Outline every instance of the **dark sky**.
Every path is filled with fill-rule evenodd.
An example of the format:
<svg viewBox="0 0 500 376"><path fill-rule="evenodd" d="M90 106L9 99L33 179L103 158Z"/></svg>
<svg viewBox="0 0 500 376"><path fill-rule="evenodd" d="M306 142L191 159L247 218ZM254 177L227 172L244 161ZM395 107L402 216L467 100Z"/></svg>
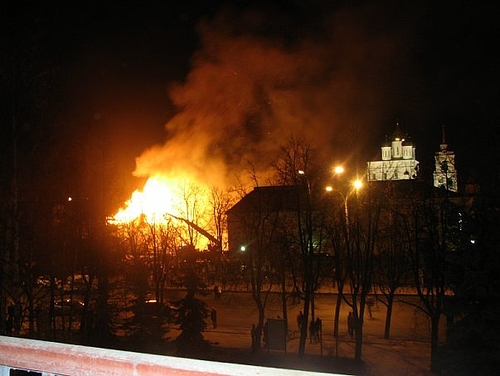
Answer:
<svg viewBox="0 0 500 376"><path fill-rule="evenodd" d="M426 1L412 2L390 1L302 1L272 2L232 1L182 2L172 5L152 6L144 3L112 4L101 2L69 2L65 5L2 5L2 121L9 123L14 112L23 137L30 140L30 147L40 139L45 148L51 149L49 165L72 160L74 175L85 172L96 151L103 149L119 175L147 176L160 171L189 170L206 180L208 175L215 181L225 180L249 160L263 167L291 134L311 138L327 157L350 160L377 158L384 135L391 132L397 118L417 144L417 160L430 161L441 140L441 126L445 125L447 140L457 154L458 168L469 174L477 169L490 171L486 156L498 148L498 137L494 133L498 119L498 17L495 2Z"/></svg>

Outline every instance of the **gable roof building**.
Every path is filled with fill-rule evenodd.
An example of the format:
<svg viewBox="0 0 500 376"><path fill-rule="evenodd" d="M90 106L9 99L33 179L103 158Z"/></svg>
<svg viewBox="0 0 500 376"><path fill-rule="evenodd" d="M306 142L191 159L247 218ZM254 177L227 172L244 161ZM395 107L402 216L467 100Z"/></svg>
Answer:
<svg viewBox="0 0 500 376"><path fill-rule="evenodd" d="M261 234L257 232L266 231L271 231L273 226L270 222L274 222L274 227L277 220L282 224L291 218L296 219L298 210L306 208L307 202L307 197L306 192L303 186L265 186L255 188L227 211L229 252L233 254L240 251L242 247L253 243Z"/></svg>

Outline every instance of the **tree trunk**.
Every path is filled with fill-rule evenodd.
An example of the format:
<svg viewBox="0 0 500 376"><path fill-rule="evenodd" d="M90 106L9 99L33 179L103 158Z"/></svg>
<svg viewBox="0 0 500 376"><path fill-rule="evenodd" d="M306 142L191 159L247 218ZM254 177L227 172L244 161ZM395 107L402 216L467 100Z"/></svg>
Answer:
<svg viewBox="0 0 500 376"><path fill-rule="evenodd" d="M431 317L431 371L436 371L437 365L439 345L439 329L440 313L434 313Z"/></svg>
<svg viewBox="0 0 500 376"><path fill-rule="evenodd" d="M49 327L51 332L52 340L56 340L56 333L57 329L56 324L55 300L56 292L56 279L53 275L50 278L50 296L49 317Z"/></svg>
<svg viewBox="0 0 500 376"><path fill-rule="evenodd" d="M267 333L264 332L268 329L267 328L264 324L264 308L262 304L260 304L256 301L258 309L258 321L257 325L255 329L255 339L253 343L253 352L257 352L261 347L262 340L262 336L264 336L266 342L267 340Z"/></svg>
<svg viewBox="0 0 500 376"><path fill-rule="evenodd" d="M93 326L92 322L94 313L89 309L90 303L90 299L92 292L92 285L94 280L94 276L89 271L88 280L85 276L85 272L82 270L82 275L84 279L85 286L85 290L82 310L80 320L80 331L86 340L88 339L88 335L91 330L93 330Z"/></svg>
<svg viewBox="0 0 500 376"><path fill-rule="evenodd" d="M384 337L384 339L389 339L390 337L390 333L391 321L393 309L394 296L394 292L391 291L387 297L387 308L385 324Z"/></svg>
<svg viewBox="0 0 500 376"><path fill-rule="evenodd" d="M341 308L343 296L343 282L341 283L337 283L338 289L336 305L335 309L334 326L333 331L334 329L335 347L336 347L335 351L335 355L338 359L339 353L339 325Z"/></svg>
<svg viewBox="0 0 500 376"><path fill-rule="evenodd" d="M310 303L311 311L311 321L315 321L315 295L313 290L311 293L311 305Z"/></svg>
<svg viewBox="0 0 500 376"><path fill-rule="evenodd" d="M33 294L30 287L27 289L29 289L27 294L28 310L28 315L29 329L28 333L30 338L34 338L35 332L35 314L34 299Z"/></svg>
<svg viewBox="0 0 500 376"><path fill-rule="evenodd" d="M359 301L359 310L357 304L357 297L353 295L352 301L353 299L353 306L355 339L355 354L354 359L359 362L362 360L363 331L364 319L364 315L366 303L366 293L361 293Z"/></svg>
<svg viewBox="0 0 500 376"><path fill-rule="evenodd" d="M281 296L282 300L282 310L283 318L285 322L285 333L287 333L288 329L288 314L287 310L286 291L286 283L285 274L283 271L282 275L281 288L282 292Z"/></svg>
<svg viewBox="0 0 500 376"><path fill-rule="evenodd" d="M303 356L305 353L305 346L307 338L308 320L309 313L310 299L311 297L309 292L306 292L304 300L303 316L304 314L303 324L301 328L301 330L299 342L299 350L298 352L299 356Z"/></svg>
<svg viewBox="0 0 500 376"><path fill-rule="evenodd" d="M363 327L361 319L357 316L355 319L355 326L354 324L355 330L355 360L359 362L362 360L362 356L363 334Z"/></svg>
<svg viewBox="0 0 500 376"><path fill-rule="evenodd" d="M336 305L335 309L334 326L334 337L338 339L339 332L339 328L340 314L342 301L343 293L343 284L338 284L338 291Z"/></svg>
<svg viewBox="0 0 500 376"><path fill-rule="evenodd" d="M96 310L96 333L97 337L101 343L107 344L109 340L109 321L108 302L109 284L108 277L103 273L97 277L98 285L97 299Z"/></svg>

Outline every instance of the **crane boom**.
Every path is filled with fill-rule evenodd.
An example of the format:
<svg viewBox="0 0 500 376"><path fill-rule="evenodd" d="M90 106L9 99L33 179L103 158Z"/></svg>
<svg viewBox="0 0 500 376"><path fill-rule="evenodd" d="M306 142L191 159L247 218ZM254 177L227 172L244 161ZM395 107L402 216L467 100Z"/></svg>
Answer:
<svg viewBox="0 0 500 376"><path fill-rule="evenodd" d="M191 227L211 241L216 244L216 246L220 248L221 250L221 242L215 237L207 231L202 228L195 223L187 219L173 215L174 214L166 213L170 216L176 219L184 222L189 226Z"/></svg>

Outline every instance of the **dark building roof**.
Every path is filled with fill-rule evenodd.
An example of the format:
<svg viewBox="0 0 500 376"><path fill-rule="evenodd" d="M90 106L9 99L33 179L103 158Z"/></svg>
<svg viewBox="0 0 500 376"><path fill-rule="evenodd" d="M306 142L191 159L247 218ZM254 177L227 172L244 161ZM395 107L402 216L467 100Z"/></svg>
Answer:
<svg viewBox="0 0 500 376"><path fill-rule="evenodd" d="M305 208L307 198L306 189L304 186L267 186L263 187L256 187L248 194L227 211L227 215L255 212L264 210L268 212L283 211L295 211L301 208Z"/></svg>

